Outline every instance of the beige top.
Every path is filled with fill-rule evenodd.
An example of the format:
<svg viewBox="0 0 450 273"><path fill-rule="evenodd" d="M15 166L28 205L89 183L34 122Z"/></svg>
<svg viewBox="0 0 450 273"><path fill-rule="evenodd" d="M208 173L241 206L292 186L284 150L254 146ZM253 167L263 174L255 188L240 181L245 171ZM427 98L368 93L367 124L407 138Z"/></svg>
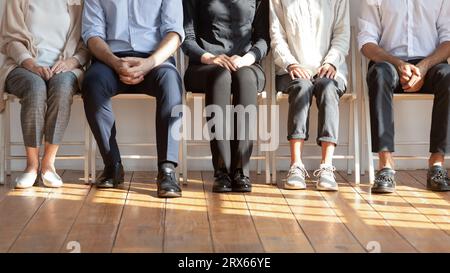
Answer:
<svg viewBox="0 0 450 273"><path fill-rule="evenodd" d="M281 75L287 73L287 67L292 64L298 64L308 71L311 75L315 75L319 67L326 63L332 64L337 70L337 76L341 78L346 82L348 73L347 69L346 60L350 47L350 40L351 34L350 27L349 0L270 0L270 24L271 46L275 63L277 67L277 74Z"/></svg>
<svg viewBox="0 0 450 273"><path fill-rule="evenodd" d="M4 14L2 20L0 28L0 52L6 56L6 59L0 67L0 112L4 110L4 100L5 82L7 77L11 71L19 66L25 54L30 54L33 58L37 57L37 51L36 43L33 36L27 26L26 22L29 15L29 4L30 0L15 0L11 1L6 1ZM89 62L90 56L81 39L81 28L82 4L82 0L67 0L67 4L70 17L70 26L66 42L62 50L61 59L67 59L73 57L77 58L83 67ZM83 69L76 69L72 71L77 77L80 84L82 79Z"/></svg>

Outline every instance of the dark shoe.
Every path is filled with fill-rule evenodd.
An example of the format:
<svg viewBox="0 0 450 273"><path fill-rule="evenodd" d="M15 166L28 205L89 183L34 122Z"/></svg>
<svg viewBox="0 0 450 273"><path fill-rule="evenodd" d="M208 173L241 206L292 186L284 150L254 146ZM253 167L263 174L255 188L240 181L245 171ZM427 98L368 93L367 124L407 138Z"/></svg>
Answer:
<svg viewBox="0 0 450 273"><path fill-rule="evenodd" d="M394 193L396 184L395 179L395 172L394 170L389 168L385 168L377 172L376 176L375 177L375 182L371 190L372 193L377 193L381 194L390 193Z"/></svg>
<svg viewBox="0 0 450 273"><path fill-rule="evenodd" d="M247 193L252 191L252 185L250 181L249 177L245 176L242 172L243 171L238 171L235 176L233 181L232 182L232 191L235 192Z"/></svg>
<svg viewBox="0 0 450 273"><path fill-rule="evenodd" d="M158 179L157 184L158 187L157 192L159 198L177 198L182 196L182 191L178 183L176 176L176 172L174 169L168 168L163 168L159 171L158 175Z"/></svg>
<svg viewBox="0 0 450 273"><path fill-rule="evenodd" d="M110 166L106 166L104 170L101 175L97 178L96 187L99 188L117 188L118 186L124 182L124 169L122 164L121 163L117 163L114 165Z"/></svg>
<svg viewBox="0 0 450 273"><path fill-rule="evenodd" d="M434 166L429 169L427 177L427 189L433 191L437 192L441 192L450 191L450 181L448 177L448 174L447 170L440 166Z"/></svg>
<svg viewBox="0 0 450 273"><path fill-rule="evenodd" d="M227 193L232 191L232 185L231 180L228 174L224 173L221 173L217 175L214 182L212 191L215 193Z"/></svg>

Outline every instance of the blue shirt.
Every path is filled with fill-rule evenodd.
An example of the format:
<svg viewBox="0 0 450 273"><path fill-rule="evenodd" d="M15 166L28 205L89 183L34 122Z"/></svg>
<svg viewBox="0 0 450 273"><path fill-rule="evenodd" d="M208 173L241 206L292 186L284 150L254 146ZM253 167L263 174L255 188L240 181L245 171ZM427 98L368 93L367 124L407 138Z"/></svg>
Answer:
<svg viewBox="0 0 450 273"><path fill-rule="evenodd" d="M183 19L183 9L182 0L85 0L82 23L82 37L86 44L91 37L99 37L105 40L113 52L135 51L145 53L155 51L162 40L169 32L174 32L179 34L182 42L184 40Z"/></svg>

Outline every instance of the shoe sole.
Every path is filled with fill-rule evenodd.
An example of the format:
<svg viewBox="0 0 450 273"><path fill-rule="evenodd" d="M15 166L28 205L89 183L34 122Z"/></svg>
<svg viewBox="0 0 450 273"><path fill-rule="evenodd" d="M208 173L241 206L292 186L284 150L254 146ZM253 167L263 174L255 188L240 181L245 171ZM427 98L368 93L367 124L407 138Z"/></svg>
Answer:
<svg viewBox="0 0 450 273"><path fill-rule="evenodd" d="M224 189L216 190L218 189L213 189L212 192L215 193L228 193L232 192L232 189Z"/></svg>
<svg viewBox="0 0 450 273"><path fill-rule="evenodd" d="M250 189L232 189L232 192L241 193L251 193L252 191L251 187Z"/></svg>
<svg viewBox="0 0 450 273"><path fill-rule="evenodd" d="M438 189L433 188L429 187L427 187L427 190L435 192L449 192L450 190L450 188Z"/></svg>
<svg viewBox="0 0 450 273"><path fill-rule="evenodd" d="M96 188L101 189L108 189L119 188L124 182L125 181L122 181L118 182L119 183L113 185L113 186L97 185L96 186L95 184Z"/></svg>
<svg viewBox="0 0 450 273"><path fill-rule="evenodd" d="M293 186L286 184L284 184L283 188L286 190L306 190L307 188L307 186Z"/></svg>
<svg viewBox="0 0 450 273"><path fill-rule="evenodd" d="M168 192L169 193L159 194L158 193L158 197L161 198L178 198L182 197L182 193Z"/></svg>
<svg viewBox="0 0 450 273"><path fill-rule="evenodd" d="M390 188L383 187L381 188L371 189L371 193L378 194L391 194L395 192L397 190Z"/></svg>

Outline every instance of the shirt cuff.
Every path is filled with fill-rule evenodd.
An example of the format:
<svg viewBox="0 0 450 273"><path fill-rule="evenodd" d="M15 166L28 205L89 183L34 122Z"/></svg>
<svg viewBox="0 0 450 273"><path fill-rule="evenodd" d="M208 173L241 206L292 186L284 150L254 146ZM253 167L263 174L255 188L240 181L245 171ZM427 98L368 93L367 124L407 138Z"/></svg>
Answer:
<svg viewBox="0 0 450 273"><path fill-rule="evenodd" d="M169 33L172 32L177 33L180 37L180 42L183 43L185 39L185 33L183 28L180 28L174 27L172 28L168 28L163 31L164 36L165 36Z"/></svg>
<svg viewBox="0 0 450 273"><path fill-rule="evenodd" d="M365 45L371 43L378 45L379 44L377 40L369 37L362 37L364 38L359 38L358 41L358 48L360 52L364 46Z"/></svg>
<svg viewBox="0 0 450 273"><path fill-rule="evenodd" d="M96 32L88 32L82 35L84 36L82 37L85 44L87 45L89 40L92 38L97 37L102 38L100 39L106 40L106 35L104 33Z"/></svg>

